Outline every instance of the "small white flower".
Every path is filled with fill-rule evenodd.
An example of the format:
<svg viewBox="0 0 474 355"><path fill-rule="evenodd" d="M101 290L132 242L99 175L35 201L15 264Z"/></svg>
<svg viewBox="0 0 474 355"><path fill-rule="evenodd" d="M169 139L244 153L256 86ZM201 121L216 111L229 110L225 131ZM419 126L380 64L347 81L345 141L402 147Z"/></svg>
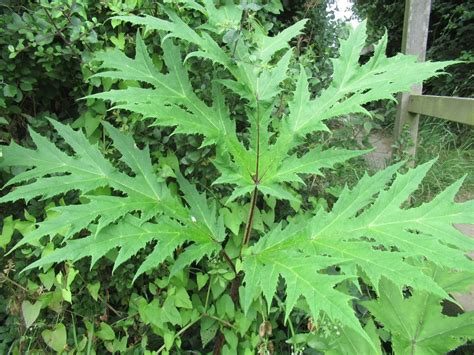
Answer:
<svg viewBox="0 0 474 355"><path fill-rule="evenodd" d="M191 216L192 223L193 221L195 223L197 221L195 217L193 216Z"/></svg>

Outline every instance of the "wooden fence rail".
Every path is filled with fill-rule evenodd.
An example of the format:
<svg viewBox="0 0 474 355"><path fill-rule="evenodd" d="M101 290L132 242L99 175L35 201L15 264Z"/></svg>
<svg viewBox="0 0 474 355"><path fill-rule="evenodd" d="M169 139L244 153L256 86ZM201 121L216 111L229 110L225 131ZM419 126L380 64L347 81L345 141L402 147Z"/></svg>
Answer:
<svg viewBox="0 0 474 355"><path fill-rule="evenodd" d="M410 93L403 93L399 95L398 101L397 114L394 131L394 139L398 140L405 126L408 126L413 145L408 153L415 157L418 132L418 124L420 114L436 117L465 124L474 125L474 98L468 98L422 95L422 84L412 86ZM402 52L406 54L417 55L420 62L425 60L429 23L429 19L431 8L431 0L405 0L405 12L402 42Z"/></svg>
<svg viewBox="0 0 474 355"><path fill-rule="evenodd" d="M474 99L470 98L423 95L410 95L409 97L407 110L412 113L435 117L470 125L474 125Z"/></svg>

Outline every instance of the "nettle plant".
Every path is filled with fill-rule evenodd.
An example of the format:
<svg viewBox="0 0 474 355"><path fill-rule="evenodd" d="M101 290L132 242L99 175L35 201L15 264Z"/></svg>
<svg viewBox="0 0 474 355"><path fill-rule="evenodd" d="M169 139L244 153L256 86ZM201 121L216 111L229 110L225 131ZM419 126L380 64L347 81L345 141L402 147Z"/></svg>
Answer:
<svg viewBox="0 0 474 355"><path fill-rule="evenodd" d="M300 209L275 221L275 203L299 204L298 189L307 174L318 174L365 152L323 148L318 143L301 153L310 133L329 130L325 122L338 116L356 113L369 114L362 105L372 101L393 98L394 94L439 73L448 63L417 62L416 56L399 55L386 58L386 35L379 41L370 60L361 66L358 59L367 39L365 21L340 43L339 55L333 62L332 85L316 95L311 93L305 68L301 67L294 84L288 70L294 54L288 43L303 31L304 19L274 36L268 36L242 7L230 4L216 8L210 0L203 6L190 0L184 5L204 14L208 21L196 30L186 25L175 13L168 11L169 21L149 16L121 16L114 19L145 26L147 31L160 34L166 71L156 69L141 36L137 32L135 59L118 50L98 55L104 70L95 76L140 82L144 85L100 93L91 96L113 102L114 108L137 112L162 127L175 127L174 134L202 135L202 146L210 146L216 153L212 162L221 176L206 188L229 194L206 196L183 176L172 153L157 162L151 159L149 148L138 149L130 135L124 134L110 124L102 124L120 155L120 162L104 155L97 145L91 145L83 133L54 121L50 122L70 148L62 150L33 131L29 132L37 149L28 149L13 143L3 149L3 167L29 167L10 180L6 186L16 185L0 202L49 198L75 190L80 192L80 203L59 206L16 244L13 250L28 244L41 245L44 237L61 240L63 245L45 253L25 269L47 268L56 263L91 257L91 267L104 256L113 257L113 277L120 277L120 266L138 259L134 256L141 250L151 250L136 270L135 279L164 266L170 282L164 284L162 294L170 296L156 300L159 309L139 310L143 320L152 324L153 330L164 338L162 350L187 344L182 335L195 325L199 326L204 345L218 332L213 351L273 352L272 329L290 327L292 344L303 343L329 353L381 353L380 328L385 326L384 342L391 338L393 349L399 354L444 352L463 344L472 334L473 316L467 313L457 317L442 316L440 302L458 287L446 280L472 270L474 264L464 253L474 248L474 242L459 232L453 223L473 223L474 202L454 203L454 198L463 180L456 182L431 201L413 208L410 198L432 165L432 161L400 174L401 162L369 176L365 174L353 188L345 187L331 209ZM191 84L186 66L189 60L210 60L215 65L208 97L199 97ZM236 120L228 105L231 97L245 103L246 121L236 129ZM290 98L282 119L275 114L283 94ZM426 319L426 312L414 312L430 304L439 318ZM326 324L338 328L328 343L323 335ZM190 51L184 59L177 42L187 43ZM292 327L296 318L308 325L306 331ZM403 307L407 323L393 318ZM97 194L97 189L107 187L113 192L108 195ZM173 284L174 278L180 278L181 290ZM160 172L171 167L174 177ZM418 325L435 321L421 330ZM238 211L224 206L243 206ZM368 295L375 300L361 302ZM220 283L212 283L221 274ZM260 227L254 227L259 216Z"/></svg>

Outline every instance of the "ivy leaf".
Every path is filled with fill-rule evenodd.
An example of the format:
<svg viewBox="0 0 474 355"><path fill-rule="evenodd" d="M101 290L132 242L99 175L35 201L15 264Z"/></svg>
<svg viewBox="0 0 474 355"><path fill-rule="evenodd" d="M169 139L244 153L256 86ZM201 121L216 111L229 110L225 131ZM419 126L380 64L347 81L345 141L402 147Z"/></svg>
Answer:
<svg viewBox="0 0 474 355"><path fill-rule="evenodd" d="M162 315L164 319L174 325L181 324L182 324L182 318L180 313L176 307L174 301L171 297L167 297L165 301L162 306Z"/></svg>
<svg viewBox="0 0 474 355"><path fill-rule="evenodd" d="M219 328L219 326L218 322L212 319L213 318L203 317L200 322L200 335L203 349L211 340L215 339L216 334Z"/></svg>
<svg viewBox="0 0 474 355"><path fill-rule="evenodd" d="M101 321L100 326L96 333L95 333L98 338L103 340L106 341L113 341L115 338L115 333L113 329L106 323Z"/></svg>
<svg viewBox="0 0 474 355"><path fill-rule="evenodd" d="M87 289L92 298L96 301L98 300L99 291L100 287L100 282L98 281L99 282L91 283L87 284Z"/></svg>
<svg viewBox="0 0 474 355"><path fill-rule="evenodd" d="M27 329L35 322L39 315L41 310L42 302L38 301L33 304L26 300L22 302L21 307L22 315L25 325Z"/></svg>
<svg viewBox="0 0 474 355"><path fill-rule="evenodd" d="M55 352L60 353L64 350L67 345L67 333L66 328L63 323L58 323L53 330L43 330L41 334L43 339L47 346L54 350Z"/></svg>
<svg viewBox="0 0 474 355"><path fill-rule="evenodd" d="M13 216L9 216L3 219L3 223L2 230L0 236L0 247L5 250L7 245L9 244L12 238L13 234L15 230L15 221L13 220Z"/></svg>

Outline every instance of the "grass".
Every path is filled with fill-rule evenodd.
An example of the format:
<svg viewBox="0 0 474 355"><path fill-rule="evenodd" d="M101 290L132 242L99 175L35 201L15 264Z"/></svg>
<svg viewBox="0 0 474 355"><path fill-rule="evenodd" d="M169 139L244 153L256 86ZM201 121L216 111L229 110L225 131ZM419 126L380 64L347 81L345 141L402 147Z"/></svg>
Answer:
<svg viewBox="0 0 474 355"><path fill-rule="evenodd" d="M430 200L447 187L465 175L465 180L456 198L461 201L474 198L474 126L463 125L440 119L422 116L420 119L417 150L416 163L421 164L437 157L438 159L426 176L418 190L414 194L413 201L416 205ZM339 165L337 169L332 171L327 171L324 177L308 177L306 188L302 192L304 197L323 197L333 201L329 188L341 188L345 183L353 187L366 171L370 174L375 174L374 167L370 165L362 158L356 158L345 164ZM329 146L344 147L348 149L358 149L362 147L354 140L350 141L351 132L357 128L346 124L334 130L324 141L324 137L316 137L315 141L322 141ZM393 120L389 120L385 126L376 128L381 136L391 137L393 133Z"/></svg>
<svg viewBox="0 0 474 355"><path fill-rule="evenodd" d="M458 198L462 200L470 199L474 198L474 126L465 125L449 122L439 119L423 117L420 120L417 153L417 163L423 163L437 156L438 160L428 174L423 183L417 197L424 201L429 200L442 190L460 178L466 176Z"/></svg>

